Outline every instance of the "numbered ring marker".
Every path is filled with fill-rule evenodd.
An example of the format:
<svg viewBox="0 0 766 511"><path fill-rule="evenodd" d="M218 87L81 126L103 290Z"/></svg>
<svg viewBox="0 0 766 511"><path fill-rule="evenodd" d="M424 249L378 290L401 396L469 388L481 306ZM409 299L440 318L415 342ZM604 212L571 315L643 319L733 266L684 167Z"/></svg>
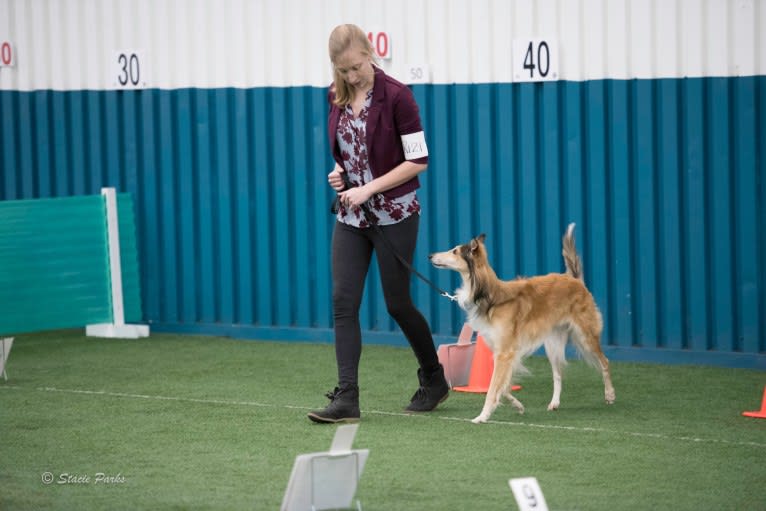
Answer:
<svg viewBox="0 0 766 511"><path fill-rule="evenodd" d="M112 74L110 77L115 88L120 89L141 89L147 87L146 73L144 64L146 60L143 52L136 50L124 50L114 52L112 64L110 68Z"/></svg>
<svg viewBox="0 0 766 511"><path fill-rule="evenodd" d="M15 51L14 47L12 43L8 41L0 41L0 67L13 67L15 64Z"/></svg>
<svg viewBox="0 0 766 511"><path fill-rule="evenodd" d="M557 80L559 76L558 70L557 47L555 41L549 38L541 39L533 39L524 38L513 40L513 82L532 82Z"/></svg>
<svg viewBox="0 0 766 511"><path fill-rule="evenodd" d="M421 83L424 84L431 83L431 75L430 66L425 64L408 64L405 69L405 79L408 84L417 84Z"/></svg>
<svg viewBox="0 0 766 511"><path fill-rule="evenodd" d="M388 60L391 59L391 40L388 32L382 31L370 31L367 35L368 39L372 45L375 52L378 57L384 60Z"/></svg>
<svg viewBox="0 0 766 511"><path fill-rule="evenodd" d="M536 477L525 477L523 478L515 478L509 480L509 485L513 493L520 511L548 511L547 504Z"/></svg>

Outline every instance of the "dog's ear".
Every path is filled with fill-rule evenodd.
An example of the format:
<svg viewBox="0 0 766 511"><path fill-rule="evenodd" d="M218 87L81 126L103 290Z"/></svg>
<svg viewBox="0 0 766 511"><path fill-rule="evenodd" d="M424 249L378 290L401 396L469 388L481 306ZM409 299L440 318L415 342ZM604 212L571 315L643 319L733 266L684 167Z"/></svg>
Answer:
<svg viewBox="0 0 766 511"><path fill-rule="evenodd" d="M487 236L483 233L471 240L471 242L470 247L472 252L476 251L478 248L480 243L483 243L486 237Z"/></svg>

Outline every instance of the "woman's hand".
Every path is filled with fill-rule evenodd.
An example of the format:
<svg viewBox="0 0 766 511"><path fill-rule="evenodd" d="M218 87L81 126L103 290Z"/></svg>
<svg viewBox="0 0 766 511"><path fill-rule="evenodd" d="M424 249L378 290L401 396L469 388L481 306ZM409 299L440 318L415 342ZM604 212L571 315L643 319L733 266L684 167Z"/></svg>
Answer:
<svg viewBox="0 0 766 511"><path fill-rule="evenodd" d="M336 164L335 168L328 174L328 182L331 187L339 193L338 197L341 204L347 207L356 207L368 201L373 193L367 185L359 187L353 187L344 191L345 184L341 175L344 170L340 165Z"/></svg>
<svg viewBox="0 0 766 511"><path fill-rule="evenodd" d="M334 168L328 175L328 182L331 187L336 191L341 192L344 187L344 183L340 173L344 171L337 163Z"/></svg>
<svg viewBox="0 0 766 511"><path fill-rule="evenodd" d="M359 187L354 187L340 193L339 196L340 203L347 207L357 207L367 202L372 195L372 193L367 185L364 185Z"/></svg>

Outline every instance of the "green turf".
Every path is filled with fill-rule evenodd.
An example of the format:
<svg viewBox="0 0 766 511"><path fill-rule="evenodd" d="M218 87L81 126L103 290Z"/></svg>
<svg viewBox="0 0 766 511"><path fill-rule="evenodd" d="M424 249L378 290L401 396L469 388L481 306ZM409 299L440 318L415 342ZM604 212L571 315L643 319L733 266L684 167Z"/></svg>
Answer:
<svg viewBox="0 0 766 511"><path fill-rule="evenodd" d="M0 383L0 510L278 509L296 455L329 448L335 427L310 424L305 412L327 404L322 394L335 383L334 351L331 345L240 341L219 338L155 334L144 340L88 340L79 332L66 331L18 336L8 364L9 382ZM507 481L511 477L535 476L552 510L676 509L766 510L766 420L743 418L740 412L760 408L766 373L750 370L612 363L617 403L606 407L599 374L578 360L565 370L561 409L555 413L545 411L552 387L546 359L533 356L526 364L533 372L521 380L524 389L516 394L528 410L521 416L506 404L497 410L490 424L478 426L469 422L480 410L484 396L454 393L436 412L414 417L401 413L416 385L414 357L408 349L369 345L364 348L361 370L362 421L354 446L372 450L357 494L365 510L473 510L516 509ZM90 477L87 483L58 484L63 474ZM120 477L112 484L95 483L97 473ZM54 484L42 484L44 472L54 475Z"/></svg>

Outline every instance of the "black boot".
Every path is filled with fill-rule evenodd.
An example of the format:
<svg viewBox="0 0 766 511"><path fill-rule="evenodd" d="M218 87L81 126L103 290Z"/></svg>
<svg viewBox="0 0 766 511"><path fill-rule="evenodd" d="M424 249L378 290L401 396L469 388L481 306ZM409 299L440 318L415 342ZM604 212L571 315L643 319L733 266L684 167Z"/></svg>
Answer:
<svg viewBox="0 0 766 511"><path fill-rule="evenodd" d="M446 400L449 395L449 386L444 376L443 366L439 365L438 371L426 376L422 368L418 370L418 378L420 383L420 387L413 396L409 405L405 410L412 412L426 412L435 409L437 405Z"/></svg>
<svg viewBox="0 0 766 511"><path fill-rule="evenodd" d="M359 399L359 390L357 385L348 385L341 387L336 387L333 392L329 392L325 395L332 401L324 410L310 412L307 417L314 422L321 423L356 422L360 421Z"/></svg>

